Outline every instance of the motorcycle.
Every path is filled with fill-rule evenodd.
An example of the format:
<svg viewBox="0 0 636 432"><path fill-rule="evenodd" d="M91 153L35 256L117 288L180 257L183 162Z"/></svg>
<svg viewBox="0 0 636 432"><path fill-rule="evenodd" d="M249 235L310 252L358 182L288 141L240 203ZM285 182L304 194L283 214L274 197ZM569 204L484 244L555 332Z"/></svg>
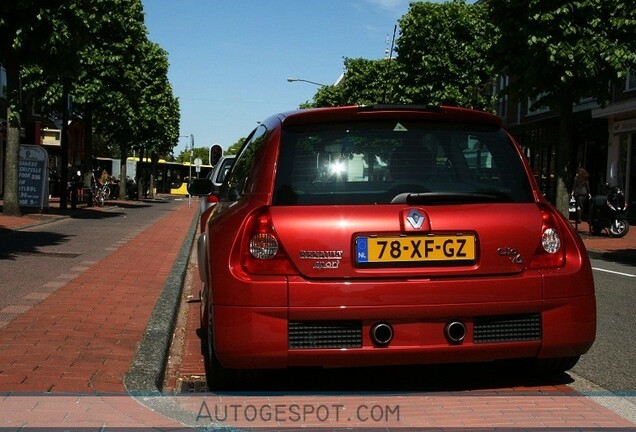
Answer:
<svg viewBox="0 0 636 432"><path fill-rule="evenodd" d="M629 232L629 224L627 218L627 205L624 193L622 189L618 187L611 187L609 191L608 195L597 195L592 198L591 202L590 221L590 232L599 236L606 228L610 237L623 237Z"/></svg>

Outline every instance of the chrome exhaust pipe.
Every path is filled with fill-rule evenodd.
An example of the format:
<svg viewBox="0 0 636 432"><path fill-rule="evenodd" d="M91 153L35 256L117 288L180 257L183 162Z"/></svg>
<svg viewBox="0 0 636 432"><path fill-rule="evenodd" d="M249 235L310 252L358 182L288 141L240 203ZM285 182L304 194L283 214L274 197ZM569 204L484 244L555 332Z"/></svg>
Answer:
<svg viewBox="0 0 636 432"><path fill-rule="evenodd" d="M445 335L448 341L453 344L460 344L465 337L466 333L466 327L464 323L459 321L454 321L447 323L444 329Z"/></svg>
<svg viewBox="0 0 636 432"><path fill-rule="evenodd" d="M374 324L371 328L370 333L371 338L374 344L378 346L386 346L392 341L394 334L392 326L390 324L383 322L379 322Z"/></svg>

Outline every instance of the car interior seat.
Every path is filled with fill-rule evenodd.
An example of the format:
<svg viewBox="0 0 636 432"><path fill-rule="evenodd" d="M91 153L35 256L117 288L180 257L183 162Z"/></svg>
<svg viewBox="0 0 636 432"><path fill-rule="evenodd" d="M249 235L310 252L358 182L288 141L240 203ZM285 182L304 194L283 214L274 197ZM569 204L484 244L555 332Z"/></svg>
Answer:
<svg viewBox="0 0 636 432"><path fill-rule="evenodd" d="M393 180L401 180L418 181L427 180L431 178L433 167L433 153L423 144L410 142L398 147L392 152L389 164L389 172Z"/></svg>

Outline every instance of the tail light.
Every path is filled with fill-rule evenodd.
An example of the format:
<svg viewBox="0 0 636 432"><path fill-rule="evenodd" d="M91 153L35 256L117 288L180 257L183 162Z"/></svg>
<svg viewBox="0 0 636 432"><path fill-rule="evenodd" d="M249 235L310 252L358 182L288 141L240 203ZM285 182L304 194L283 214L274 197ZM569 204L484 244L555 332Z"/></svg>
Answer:
<svg viewBox="0 0 636 432"><path fill-rule="evenodd" d="M563 266L565 262L565 251L561 234L555 219L551 212L546 208L541 208L542 221L541 236L540 241L534 256L530 263L529 267L533 269L548 268L557 268Z"/></svg>
<svg viewBox="0 0 636 432"><path fill-rule="evenodd" d="M268 210L264 209L254 215L248 223L246 234L244 238L242 249L242 266L245 272L249 274L260 274L264 275L285 274L296 274L297 272L283 248L276 233Z"/></svg>
<svg viewBox="0 0 636 432"><path fill-rule="evenodd" d="M211 194L207 196L207 203L214 204L218 203L219 201L219 200L218 196L214 194Z"/></svg>

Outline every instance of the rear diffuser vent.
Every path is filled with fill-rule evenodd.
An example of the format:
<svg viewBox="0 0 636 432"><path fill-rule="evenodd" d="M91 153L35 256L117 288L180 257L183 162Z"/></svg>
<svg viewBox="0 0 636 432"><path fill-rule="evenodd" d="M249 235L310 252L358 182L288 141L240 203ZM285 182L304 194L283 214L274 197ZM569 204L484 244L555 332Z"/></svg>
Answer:
<svg viewBox="0 0 636 432"><path fill-rule="evenodd" d="M514 342L521 341L536 341L541 340L541 314L527 314L525 315L501 316L477 317L474 321L474 343Z"/></svg>
<svg viewBox="0 0 636 432"><path fill-rule="evenodd" d="M358 348L362 348L362 325L360 321L290 321L288 333L289 341L289 349L329 349Z"/></svg>

